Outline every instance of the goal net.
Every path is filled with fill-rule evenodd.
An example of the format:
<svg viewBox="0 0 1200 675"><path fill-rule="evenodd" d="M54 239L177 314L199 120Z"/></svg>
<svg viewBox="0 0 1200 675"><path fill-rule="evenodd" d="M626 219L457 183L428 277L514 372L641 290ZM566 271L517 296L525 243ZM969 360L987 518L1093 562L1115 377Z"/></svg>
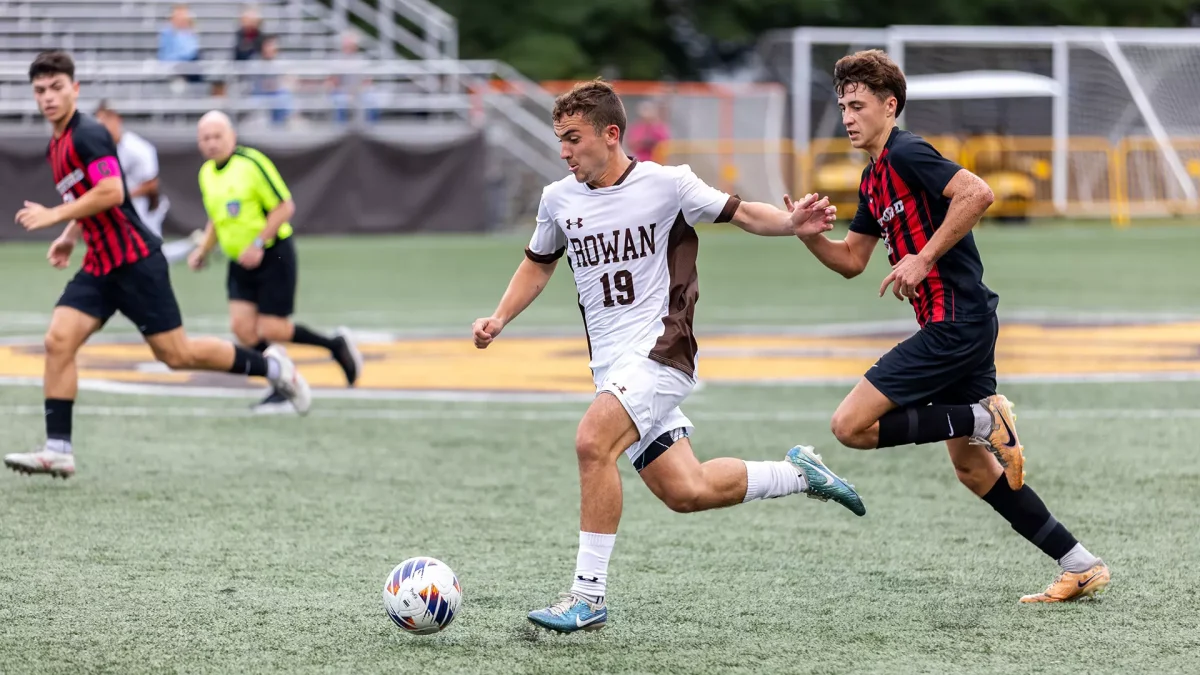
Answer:
<svg viewBox="0 0 1200 675"><path fill-rule="evenodd" d="M988 179L998 197L999 214L1110 217L1121 222L1130 217L1200 213L1200 90L1200 30L1144 29L930 27L903 26L886 29L806 29L770 35L759 51L773 78L790 83L792 112L789 129L796 151L796 179L817 187L844 183L851 172L837 167L862 166L866 159L848 147L832 89L832 68L837 59L860 49L885 48L903 67L909 82L909 100L900 124L928 138L944 153Z"/></svg>

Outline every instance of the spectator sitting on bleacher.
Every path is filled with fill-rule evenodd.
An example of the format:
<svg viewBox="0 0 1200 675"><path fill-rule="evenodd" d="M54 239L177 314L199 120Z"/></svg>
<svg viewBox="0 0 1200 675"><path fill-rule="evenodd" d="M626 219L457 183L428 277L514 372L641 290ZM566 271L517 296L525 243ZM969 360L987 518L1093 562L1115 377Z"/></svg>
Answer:
<svg viewBox="0 0 1200 675"><path fill-rule="evenodd" d="M359 49L358 35L349 29L341 35L341 48L337 61L349 71L333 75L328 80L330 95L335 107L335 117L337 122L344 123L350 120L355 102L362 107L364 120L370 122L378 121L379 116L378 93L372 85L372 81L367 73L369 63Z"/></svg>
<svg viewBox="0 0 1200 675"><path fill-rule="evenodd" d="M281 125L287 123L292 109L290 78L273 65L278 52L278 39L274 36L264 36L260 58L263 63L263 71L251 77L251 95L272 99L271 116L272 123Z"/></svg>
<svg viewBox="0 0 1200 675"><path fill-rule="evenodd" d="M188 8L186 4L177 4L172 9L169 25L163 28L159 33L158 46L158 60L165 62L194 62L200 59L199 40L194 30L194 23ZM202 78L197 74L192 74L183 78L190 82L199 82Z"/></svg>
<svg viewBox="0 0 1200 675"><path fill-rule="evenodd" d="M234 59L239 61L253 59L262 53L265 36L262 30L262 19L256 7L250 6L243 10L240 20L240 26L235 36Z"/></svg>

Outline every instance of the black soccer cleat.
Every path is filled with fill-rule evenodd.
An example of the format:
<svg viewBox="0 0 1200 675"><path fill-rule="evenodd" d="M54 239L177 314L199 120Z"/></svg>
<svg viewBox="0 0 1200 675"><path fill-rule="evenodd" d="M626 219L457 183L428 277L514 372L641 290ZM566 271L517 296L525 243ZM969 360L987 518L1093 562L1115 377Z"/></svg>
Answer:
<svg viewBox="0 0 1200 675"><path fill-rule="evenodd" d="M348 386L353 387L361 374L363 366L363 356L351 338L347 328L338 328L335 333L333 355L335 360L343 370Z"/></svg>

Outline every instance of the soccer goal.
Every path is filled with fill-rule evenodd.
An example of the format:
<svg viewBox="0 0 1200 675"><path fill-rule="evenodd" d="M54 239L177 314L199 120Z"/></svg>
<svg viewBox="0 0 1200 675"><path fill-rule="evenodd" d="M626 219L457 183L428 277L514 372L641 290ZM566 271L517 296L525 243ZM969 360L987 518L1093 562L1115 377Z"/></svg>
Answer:
<svg viewBox="0 0 1200 675"><path fill-rule="evenodd" d="M1109 217L1122 223L1131 217L1200 214L1200 29L1161 29L896 26L885 29L802 28L769 34L760 46L760 57L774 79L787 83L791 97L790 122L796 189L846 179L850 172L832 169L864 163L845 142L831 82L835 60L860 49L885 48L907 73L910 100L900 121L904 127L929 138L941 150L989 180L998 194L998 206L1030 215Z"/></svg>

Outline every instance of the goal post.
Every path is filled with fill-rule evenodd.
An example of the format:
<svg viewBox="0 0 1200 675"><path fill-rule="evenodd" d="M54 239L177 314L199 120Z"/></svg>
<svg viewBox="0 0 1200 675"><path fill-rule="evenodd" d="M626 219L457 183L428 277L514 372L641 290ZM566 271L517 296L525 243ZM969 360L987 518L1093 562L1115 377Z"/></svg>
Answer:
<svg viewBox="0 0 1200 675"><path fill-rule="evenodd" d="M829 153L829 146L844 136L832 89L832 67L838 58L862 49L882 48L902 66L909 81L910 103L899 121L903 127L930 138L944 139L958 161L1013 188L1010 205L1027 215L1109 217L1120 223L1131 217L1200 214L1200 87L1200 29L1159 29L1056 27L896 26L880 29L804 27L766 35L758 53L768 72L786 75L791 107L789 130L794 150L794 189L818 188L823 168L833 162L862 162L851 150Z"/></svg>

